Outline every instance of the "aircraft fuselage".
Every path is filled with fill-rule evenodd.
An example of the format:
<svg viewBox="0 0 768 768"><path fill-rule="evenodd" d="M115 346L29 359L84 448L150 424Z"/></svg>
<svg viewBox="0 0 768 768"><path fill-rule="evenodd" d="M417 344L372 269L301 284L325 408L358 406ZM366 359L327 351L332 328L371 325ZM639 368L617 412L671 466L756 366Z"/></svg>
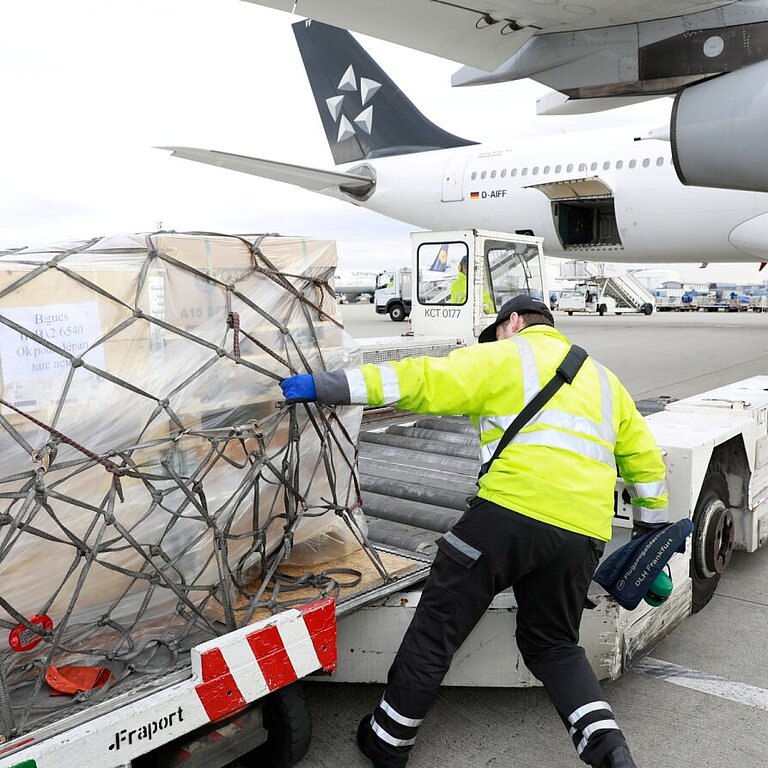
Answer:
<svg viewBox="0 0 768 768"><path fill-rule="evenodd" d="M548 255L592 260L636 262L721 262L768 261L768 194L683 186L676 177L668 142L660 140L633 141L634 133L625 129L529 139L495 145L481 145L373 159L364 162L376 171L376 191L359 205L427 229L482 228L503 231L531 230L544 238Z"/></svg>

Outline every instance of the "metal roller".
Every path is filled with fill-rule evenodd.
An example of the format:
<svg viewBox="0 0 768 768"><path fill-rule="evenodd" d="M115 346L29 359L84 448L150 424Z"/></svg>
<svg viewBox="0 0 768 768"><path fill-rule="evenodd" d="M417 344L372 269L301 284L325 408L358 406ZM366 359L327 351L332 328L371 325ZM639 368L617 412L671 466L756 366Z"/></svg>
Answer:
<svg viewBox="0 0 768 768"><path fill-rule="evenodd" d="M390 462L394 465L400 465L408 467L425 467L448 471L465 477L476 478L478 473L480 464L479 459L470 460L457 457L437 454L427 454L422 451L411 450L390 446L371 443L361 443L359 449L359 456L361 461L369 457Z"/></svg>
<svg viewBox="0 0 768 768"><path fill-rule="evenodd" d="M369 432L361 432L360 437L360 443L371 443L413 450L426 453L430 453L467 459L478 459L478 447L455 445L432 440L404 437L385 433Z"/></svg>
<svg viewBox="0 0 768 768"><path fill-rule="evenodd" d="M395 425L387 428L385 433L407 437L437 441L443 444L448 443L456 445L474 446L475 450L478 450L479 441L476 435L446 432L429 429L424 429L413 427Z"/></svg>
<svg viewBox="0 0 768 768"><path fill-rule="evenodd" d="M421 485L411 482L363 475L359 478L364 500L368 491L395 498L420 502L440 507L462 511L466 508L467 494L465 493Z"/></svg>
<svg viewBox="0 0 768 768"><path fill-rule="evenodd" d="M359 475L368 476L415 483L419 485L462 492L466 495L474 493L476 489L476 478L458 474L454 471L446 471L424 467L411 467L400 464L394 465L390 462L369 457L359 460Z"/></svg>
<svg viewBox="0 0 768 768"><path fill-rule="evenodd" d="M436 532L383 519L368 518L368 539L373 542L397 548L430 556L434 556L437 549L435 541L440 534Z"/></svg>
<svg viewBox="0 0 768 768"><path fill-rule="evenodd" d="M363 510L366 515L442 533L446 532L462 517L462 512L451 509L446 509L419 502L394 498L371 492L363 492Z"/></svg>
<svg viewBox="0 0 768 768"><path fill-rule="evenodd" d="M476 429L466 417L455 418L449 417L428 417L417 420L412 426L422 429L428 429L441 432L446 432L460 434L476 434Z"/></svg>

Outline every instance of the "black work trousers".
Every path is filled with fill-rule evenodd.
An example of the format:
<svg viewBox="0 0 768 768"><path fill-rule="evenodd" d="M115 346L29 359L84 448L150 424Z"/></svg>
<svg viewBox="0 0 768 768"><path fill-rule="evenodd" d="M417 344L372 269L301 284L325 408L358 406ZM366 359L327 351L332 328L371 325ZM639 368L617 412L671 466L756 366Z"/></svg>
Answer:
<svg viewBox="0 0 768 768"><path fill-rule="evenodd" d="M578 644L579 628L588 588L604 547L604 542L552 526L475 497L465 515L438 543L439 549L413 618L389 672L386 690L371 719L372 740L378 759L373 764L389 767L404 766L421 722L433 702L454 655L499 592L512 587L518 604L516 641L525 664L542 683L568 730L580 758L589 765L599 766L607 752L626 743L583 650Z"/></svg>

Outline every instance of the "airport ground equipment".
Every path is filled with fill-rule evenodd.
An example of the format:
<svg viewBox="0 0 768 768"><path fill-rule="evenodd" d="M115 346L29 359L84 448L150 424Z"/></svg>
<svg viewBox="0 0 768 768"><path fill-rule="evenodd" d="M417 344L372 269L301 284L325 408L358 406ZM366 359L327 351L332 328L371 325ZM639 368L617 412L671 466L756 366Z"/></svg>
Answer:
<svg viewBox="0 0 768 768"><path fill-rule="evenodd" d="M388 314L393 321L402 322L410 315L412 302L412 268L404 267L381 273L377 278L377 284L374 299L375 310L377 314Z"/></svg>
<svg viewBox="0 0 768 768"><path fill-rule="evenodd" d="M558 301L558 309L571 315L575 313L585 313L602 315L614 313L618 315L632 313L652 314L655 306L655 296L628 272L605 273L603 264L590 262L574 261L561 264L559 279L570 286L561 291Z"/></svg>
<svg viewBox="0 0 768 768"><path fill-rule="evenodd" d="M734 549L751 552L768 543L768 376L759 376L676 402L661 400L638 403L664 453L669 476L670 520L691 519L695 529L684 554L675 554L670 563L674 589L666 602L657 608L644 604L631 612L620 607L594 582L588 595L596 608L585 611L580 639L599 679L615 679L685 618L703 608L713 596ZM479 465L477 439L469 420L458 417L422 417L378 409L365 414L373 420L362 431L359 463L363 501L371 538L433 556L436 539L462 517L466 497L473 494ZM399 592L348 615L339 621L339 665L333 679L351 682L382 682L421 594L416 589ZM514 644L516 602L511 592L500 593L455 658L445 685L526 687L537 684L522 662ZM632 514L620 478L617 482L613 538L606 551L610 552L630 539Z"/></svg>
<svg viewBox="0 0 768 768"><path fill-rule="evenodd" d="M344 330L331 285L337 255L333 241L278 237L159 232L119 235L0 253L0 584L0 767L13 768L222 766L247 753L252 763L288 767L299 760L308 746L310 721L294 682L335 663L335 618L361 604L421 580L428 567L423 556L372 547L365 538L356 465L361 409L278 408L280 379L294 371L359 362L359 345Z"/></svg>
<svg viewBox="0 0 768 768"><path fill-rule="evenodd" d="M54 708L48 722L16 734L8 717L8 675L0 675L0 723L7 734L0 746L0 768L33 768L74 764L89 768L155 768L178 765L214 767L247 751L267 765L291 765L300 757L309 725L297 689L270 685L272 666L296 673L278 679L285 683L332 664L332 629L336 618L336 672L312 680L382 682L419 598L418 583L425 577L437 538L461 517L479 471L477 438L468 420L458 417L418 417L381 408L366 411L356 448L356 476L374 558L356 553L326 563L320 574L299 564L285 573L283 598L302 604L196 644L168 670L162 645L155 649L157 672L119 698L101 699L98 690L81 694L75 714L60 717ZM757 378L675 403L651 402L649 422L667 457L672 519L690 517L696 527L689 552L671 559L675 589L662 607L623 611L595 584L589 594L596 607L585 613L581 640L600 679L613 678L693 611L701 609L712 596L734 547L751 551L768 541L768 377ZM541 256L540 240L522 238L521 247L496 233L422 233L414 237L414 253L434 265L447 243L458 243L483 260L470 265L468 300L461 308L446 303L450 285L426 285L413 330L452 334L400 338L401 355L442 353L471 341L495 317L483 308L487 292L499 304L521 289L548 295L534 268ZM522 663L513 642L516 606L512 593L501 593L457 656L446 680L447 685L528 686L537 684ZM240 441L251 437L247 429L211 425L218 413L213 409L189 435ZM171 263L192 278L216 286L200 296L239 294L239 287L182 262ZM627 540L631 529L631 513L618 482L613 547ZM23 646L49 636L45 622L20 618L14 641ZM363 360L391 360L397 350L375 340L363 352ZM56 469L51 455L39 455L42 480ZM340 587L334 608L320 595L335 583ZM246 356L218 347L227 366ZM383 581L375 567L363 567L362 562L383 564L388 577ZM301 406L280 414L315 413L314 406ZM48 254L44 269L67 267ZM190 308L170 302L162 310L167 313ZM106 471L102 464L83 464L97 473ZM184 332L196 336L201 332L194 322ZM178 473L181 464L170 462L165 471ZM161 304L156 300L146 311L158 314ZM492 271L487 284L482 271L487 263ZM309 297L320 287L308 279ZM205 509L198 495L189 504ZM82 270L70 275L81 286ZM233 698L244 708L230 709ZM163 249L149 248L155 259Z"/></svg>
<svg viewBox="0 0 768 768"><path fill-rule="evenodd" d="M524 293L546 301L548 296L542 237L475 229L421 232L411 234L412 266L384 274L382 283L393 286L379 288L377 294L382 298L375 311L381 313L405 296L410 287L410 331L400 337L369 338L360 340L363 362L380 362L418 355L442 356L459 346L474 343L482 330L495 320L497 308L513 296ZM459 304L455 302L456 292L452 296L451 287L457 276L459 263L466 257L468 262L466 295Z"/></svg>
<svg viewBox="0 0 768 768"><path fill-rule="evenodd" d="M762 313L760 312L768 311L768 296L763 291L752 295L749 300L749 309L755 312Z"/></svg>

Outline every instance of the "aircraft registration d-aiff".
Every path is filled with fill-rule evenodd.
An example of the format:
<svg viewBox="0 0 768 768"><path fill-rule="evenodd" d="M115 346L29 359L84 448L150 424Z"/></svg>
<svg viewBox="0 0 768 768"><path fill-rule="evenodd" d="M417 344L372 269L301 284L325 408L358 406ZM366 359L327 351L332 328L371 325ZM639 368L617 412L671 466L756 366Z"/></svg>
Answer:
<svg viewBox="0 0 768 768"><path fill-rule="evenodd" d="M306 20L292 25L337 169L330 171L209 150L184 147L164 147L180 157L297 185L428 229L481 228L541 235L548 255L604 261L647 262L721 262L768 261L768 194L685 186L677 178L668 140L655 139L634 140L636 135L624 128L481 144L450 134L427 119L348 32L319 22Z"/></svg>

